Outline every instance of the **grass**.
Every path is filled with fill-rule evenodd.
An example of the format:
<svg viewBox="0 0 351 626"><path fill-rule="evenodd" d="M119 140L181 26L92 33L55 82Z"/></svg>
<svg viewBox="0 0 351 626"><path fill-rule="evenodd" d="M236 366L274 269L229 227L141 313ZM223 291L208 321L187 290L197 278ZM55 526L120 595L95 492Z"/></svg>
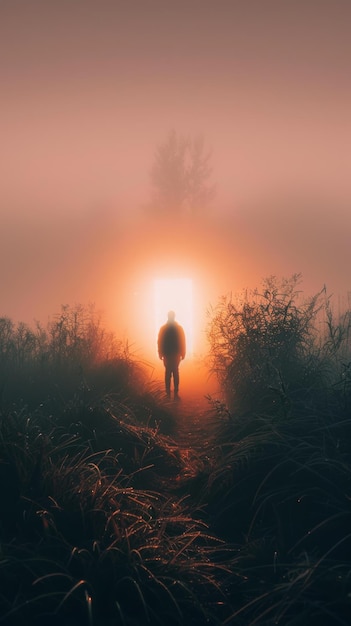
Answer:
<svg viewBox="0 0 351 626"><path fill-rule="evenodd" d="M202 494L215 532L240 549L240 570L247 576L246 596L242 604L225 623L241 624L347 624L351 618L350 569L351 535L350 477L351 469L350 390L347 365L350 361L349 316L345 314L337 327L333 323L329 299L323 303L327 330L324 335L316 333L316 319L324 310L319 301L322 294L297 307L296 277L279 285L271 278L262 296L256 291L249 302L245 299L239 304L222 302L213 319L211 330L213 364L222 380L227 403L212 402L216 417L217 460L203 487ZM227 330L225 336L218 331L223 327Z"/></svg>
<svg viewBox="0 0 351 626"><path fill-rule="evenodd" d="M185 500L154 489L155 478L148 473L152 468L165 478L181 470L179 457L175 457L168 441L150 429L133 427L106 413L100 424L101 433L110 439L110 447L100 446L97 424L85 424L84 433L69 433L62 426L54 425L40 413L31 416L23 410L2 417L1 426L1 484L7 485L1 501L8 503L1 516L2 551L0 565L2 624L27 623L31 620L62 622L74 611L78 623L120 623L181 624L188 620L198 623L218 623L215 608L225 601L220 582L230 570L217 560L222 550L220 541L211 536L205 523L198 518ZM140 476L148 487L140 488Z"/></svg>
<svg viewBox="0 0 351 626"><path fill-rule="evenodd" d="M158 385L148 383L144 365L134 361L126 347L104 332L94 311L65 307L48 329L33 330L4 318L0 324L0 368L3 374L0 420L0 626L37 624L136 625L221 625L346 626L351 620L351 528L350 315L346 312L335 322L331 304L324 292L304 302L296 288L298 277L280 282L270 277L263 290L233 301L223 300L212 314L209 330L212 366L222 384L223 398L209 398L205 427L197 415L193 452L185 450L176 415L163 400Z"/></svg>

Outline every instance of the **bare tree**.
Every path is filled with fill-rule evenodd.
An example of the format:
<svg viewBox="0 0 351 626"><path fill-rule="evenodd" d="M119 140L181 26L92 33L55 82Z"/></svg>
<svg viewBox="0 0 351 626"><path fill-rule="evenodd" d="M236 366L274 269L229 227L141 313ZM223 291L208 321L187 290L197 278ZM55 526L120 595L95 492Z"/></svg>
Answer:
<svg viewBox="0 0 351 626"><path fill-rule="evenodd" d="M152 207L155 213L162 214L170 214L174 212L181 214L199 215L206 211L214 196L215 188L209 181L212 171L210 163L212 152L206 149L203 136L191 137L181 136L173 130L169 134L165 142L161 143L156 149L154 162L151 172L151 178L153 189Z"/></svg>
<svg viewBox="0 0 351 626"><path fill-rule="evenodd" d="M196 215L207 209L214 198L215 192L215 185L208 182L212 173L212 167L210 163L212 154L211 150L206 151L205 143L203 136L198 136L188 141L188 163L186 164L187 184L187 197L188 207L191 213Z"/></svg>

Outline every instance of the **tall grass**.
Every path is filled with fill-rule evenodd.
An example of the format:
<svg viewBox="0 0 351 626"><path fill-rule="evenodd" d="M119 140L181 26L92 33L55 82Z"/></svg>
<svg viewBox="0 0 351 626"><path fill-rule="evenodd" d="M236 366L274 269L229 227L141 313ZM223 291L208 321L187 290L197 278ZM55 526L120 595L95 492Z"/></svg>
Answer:
<svg viewBox="0 0 351 626"><path fill-rule="evenodd" d="M239 568L247 577L245 597L240 606L225 623L236 624L348 624L351 618L350 567L351 535L350 477L351 473L350 369L351 355L350 332L350 314L347 310L335 321L330 300L323 291L304 301L297 290L299 276L287 280L267 279L262 291L244 295L242 299L223 299L214 311L209 330L213 368L223 384L224 402L212 402L217 419L217 460L203 489L203 500L207 502L214 530L240 548Z"/></svg>
<svg viewBox="0 0 351 626"><path fill-rule="evenodd" d="M100 624L119 623L123 624L148 623L152 624L217 623L229 602L221 588L230 570L222 562L223 546L208 531L206 524L186 500L179 498L164 487L168 479L182 471L182 462L171 441L149 428L123 422L122 417L101 412L81 423L55 422L40 410L31 414L24 408L2 416L0 428L0 468L2 488L0 582L1 624L45 623L48 619L54 623Z"/></svg>
<svg viewBox="0 0 351 626"><path fill-rule="evenodd" d="M351 348L351 323L350 312L346 311L335 322L330 299L324 289L312 297L304 298L298 287L301 279L300 275L294 275L290 278L279 280L275 277L270 277L263 282L262 289L235 296L224 296L216 306L210 310L208 331L212 372L220 379L225 395L225 401L229 409L237 414L249 411L264 410L277 412L281 415L287 415L296 404L301 408L311 402L315 404L320 397L322 403L333 400L332 388L337 390L344 381L343 393L348 391Z"/></svg>
<svg viewBox="0 0 351 626"><path fill-rule="evenodd" d="M119 625L218 625L345 626L351 622L351 481L351 396L351 316L349 310L335 312L331 299L324 291L305 299L299 287L299 275L281 281L271 276L260 290L221 300L211 313L209 329L211 367L218 377L224 393L218 399L210 398L206 427L196 415L196 456L184 450L184 435L177 445L177 417L182 417L180 404L174 412L164 403L157 385L149 381L147 365L136 361L128 348L105 331L93 309L63 307L61 313L44 329L38 324L34 330L5 318L0 321L1 404L0 409L0 625L54 624Z"/></svg>
<svg viewBox="0 0 351 626"><path fill-rule="evenodd" d="M177 477L188 470L175 442L161 433L162 419L167 423L172 417L154 389L147 386L144 369L121 344L109 340L104 347L104 333L83 308L65 309L46 331L38 328L34 332L23 325L16 326L8 319L2 319L0 364L4 375L0 419L0 482L1 496L0 519L0 624L96 624L218 624L228 615L229 601L224 590L231 569L224 561L224 543L210 534L202 515L187 498L176 494Z"/></svg>

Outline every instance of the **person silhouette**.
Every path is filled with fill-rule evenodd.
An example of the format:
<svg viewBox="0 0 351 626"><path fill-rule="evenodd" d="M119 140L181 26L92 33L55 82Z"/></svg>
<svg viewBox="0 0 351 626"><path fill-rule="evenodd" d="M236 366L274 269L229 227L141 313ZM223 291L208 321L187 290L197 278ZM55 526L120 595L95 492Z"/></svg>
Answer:
<svg viewBox="0 0 351 626"><path fill-rule="evenodd" d="M167 397L171 396L171 380L173 375L174 395L175 399L179 399L178 390L179 392L179 362L185 358L186 350L186 342L184 330L175 320L175 311L169 311L167 322L160 328L157 341L159 358L163 361L165 369L165 388Z"/></svg>

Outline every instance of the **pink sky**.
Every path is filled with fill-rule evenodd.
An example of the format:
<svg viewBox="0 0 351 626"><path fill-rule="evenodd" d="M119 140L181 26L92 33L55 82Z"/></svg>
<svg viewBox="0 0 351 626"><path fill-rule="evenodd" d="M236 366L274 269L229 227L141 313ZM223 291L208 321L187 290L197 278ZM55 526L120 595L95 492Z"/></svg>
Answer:
<svg viewBox="0 0 351 626"><path fill-rule="evenodd" d="M281 265L282 271L301 271L321 281L340 279L337 288L351 289L348 273L350 254L346 233L350 233L351 61L351 4L349 0L189 0L185 1L119 0L0 0L1 163L0 209L2 217L1 273L3 292L0 313L33 318L36 298L43 302L37 315L72 296L74 284L84 279L68 277L61 252L75 247L65 235L73 222L79 250L88 251L98 217L136 212L150 197L149 173L155 148L173 128L184 135L202 133L213 150L213 178L218 190L214 209L219 218L228 214L258 245L265 255ZM325 266L325 256L329 256L333 272ZM54 276L57 281L54 294L50 290ZM307 252L302 263L300 246ZM284 263L286 248L290 261ZM277 243L275 255L270 247ZM265 240L271 249L265 252Z"/></svg>

